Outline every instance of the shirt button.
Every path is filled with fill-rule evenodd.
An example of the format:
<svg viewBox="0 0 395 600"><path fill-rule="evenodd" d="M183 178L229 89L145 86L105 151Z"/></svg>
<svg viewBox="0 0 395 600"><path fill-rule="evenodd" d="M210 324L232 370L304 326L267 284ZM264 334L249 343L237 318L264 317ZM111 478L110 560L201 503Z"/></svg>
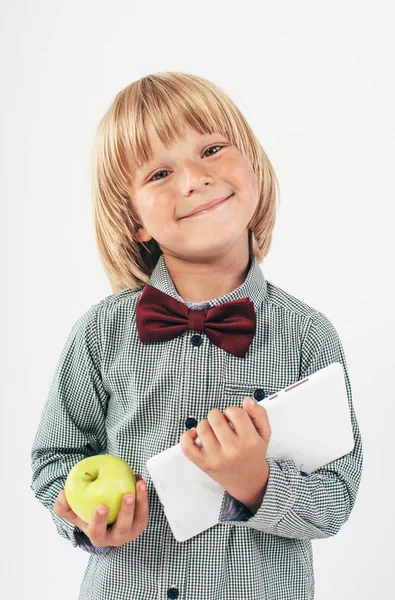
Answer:
<svg viewBox="0 0 395 600"><path fill-rule="evenodd" d="M196 334L191 337L191 342L193 346L200 346L202 343L202 336L198 334Z"/></svg>
<svg viewBox="0 0 395 600"><path fill-rule="evenodd" d="M197 426L197 424L198 424L196 419L192 417L190 417L186 419L185 424L186 428L189 429L190 429Z"/></svg>
<svg viewBox="0 0 395 600"><path fill-rule="evenodd" d="M174 588L170 588L168 591L168 598L174 600L178 599L179 593L178 589Z"/></svg>
<svg viewBox="0 0 395 600"><path fill-rule="evenodd" d="M263 389L262 389L259 388L254 391L253 396L255 400L259 401L265 398L266 395Z"/></svg>

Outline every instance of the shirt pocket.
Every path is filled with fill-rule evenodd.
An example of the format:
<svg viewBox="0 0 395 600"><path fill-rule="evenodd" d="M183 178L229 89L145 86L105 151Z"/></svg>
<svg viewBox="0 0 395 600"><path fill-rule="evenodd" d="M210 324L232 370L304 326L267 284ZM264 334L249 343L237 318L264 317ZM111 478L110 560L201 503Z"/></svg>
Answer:
<svg viewBox="0 0 395 600"><path fill-rule="evenodd" d="M253 397L258 402L275 394L280 388L274 388L273 385L269 385L264 382L238 382L240 383L233 382L229 382L224 385L223 397L225 401L229 402L233 405L241 405L244 397L246 396Z"/></svg>

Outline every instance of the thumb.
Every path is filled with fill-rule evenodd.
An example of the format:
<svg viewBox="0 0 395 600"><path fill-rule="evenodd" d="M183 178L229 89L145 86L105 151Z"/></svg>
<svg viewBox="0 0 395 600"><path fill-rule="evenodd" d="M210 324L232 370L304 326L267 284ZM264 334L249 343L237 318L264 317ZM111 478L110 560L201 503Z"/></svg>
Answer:
<svg viewBox="0 0 395 600"><path fill-rule="evenodd" d="M255 427L258 433L265 441L268 445L271 435L271 430L268 415L266 410L264 406L260 405L250 397L245 397L243 400L243 407L249 416Z"/></svg>

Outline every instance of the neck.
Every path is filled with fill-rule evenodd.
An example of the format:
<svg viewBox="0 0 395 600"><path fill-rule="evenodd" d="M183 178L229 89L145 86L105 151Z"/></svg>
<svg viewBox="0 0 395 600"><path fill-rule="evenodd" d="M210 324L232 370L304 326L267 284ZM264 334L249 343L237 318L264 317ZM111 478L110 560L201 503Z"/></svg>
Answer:
<svg viewBox="0 0 395 600"><path fill-rule="evenodd" d="M212 300L230 293L244 283L249 269L249 255L247 246L247 251L242 255L236 257L232 256L226 256L203 263L191 263L177 257L171 256L164 254L166 266L172 279L177 292L186 302L202 302L206 300Z"/></svg>

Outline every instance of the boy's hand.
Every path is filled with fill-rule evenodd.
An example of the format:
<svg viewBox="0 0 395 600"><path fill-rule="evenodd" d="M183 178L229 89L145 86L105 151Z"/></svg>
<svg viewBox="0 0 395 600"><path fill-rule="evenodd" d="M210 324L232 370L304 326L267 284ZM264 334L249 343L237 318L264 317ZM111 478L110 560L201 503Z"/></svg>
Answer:
<svg viewBox="0 0 395 600"><path fill-rule="evenodd" d="M243 407L231 406L225 409L224 414L218 409L209 410L208 418L199 422L196 428L187 431L180 437L180 443L183 453L195 464L221 485L232 496L249 507L256 507L260 505L263 499L270 471L266 456L266 452L271 436L271 430L266 409L257 403L249 404L250 397L244 397L243 402ZM201 440L202 448L194 443L197 436Z"/></svg>
<svg viewBox="0 0 395 600"><path fill-rule="evenodd" d="M100 515L97 507L89 523L85 522L73 512L67 502L64 490L61 491L57 500L54 506L54 512L59 516L80 529L87 535L93 546L101 547L104 546L120 546L137 538L145 530L148 525L149 517L149 511L147 487L143 490L138 482L142 480L142 476L136 473L136 498L130 506L125 502L128 495L134 499L134 494L130 493L124 494L120 510L114 523L107 526L108 512L108 507L104 515Z"/></svg>

